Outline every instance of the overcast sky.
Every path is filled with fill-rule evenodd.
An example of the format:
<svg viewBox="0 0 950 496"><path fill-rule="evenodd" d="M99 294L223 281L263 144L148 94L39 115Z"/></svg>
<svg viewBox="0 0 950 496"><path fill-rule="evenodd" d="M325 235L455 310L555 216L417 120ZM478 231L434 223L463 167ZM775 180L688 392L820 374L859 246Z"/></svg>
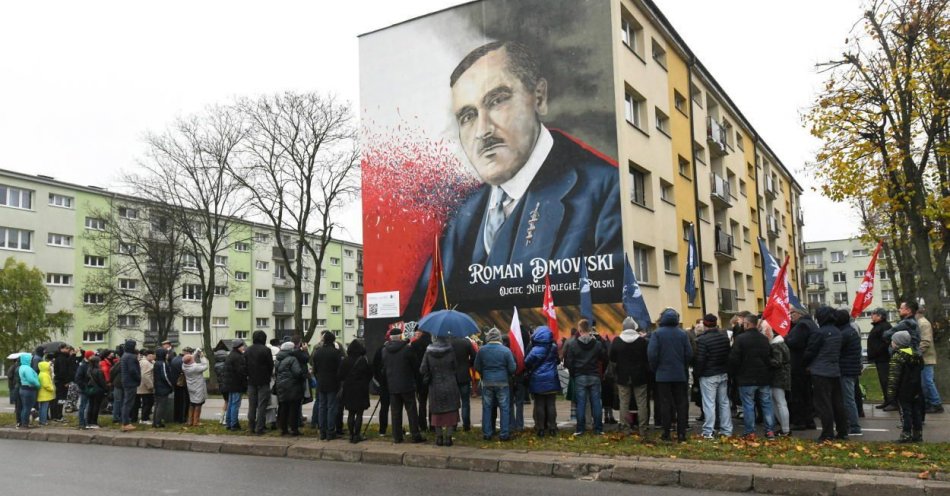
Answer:
<svg viewBox="0 0 950 496"><path fill-rule="evenodd" d="M146 130L162 130L172 119L239 96L290 90L332 92L358 105L358 35L462 2L455 0L367 0L348 2L273 0L269 2L172 0L161 2L95 1L7 2L0 25L0 129L0 168L53 176L63 181L111 187L121 171L132 170L143 152L142 137ZM804 187L805 241L845 238L857 232L857 220L846 206L832 203L811 189L816 185L804 168L819 144L802 125L801 114L813 100L823 78L815 73L814 64L840 53L848 33L861 14L860 0L801 0L797 2L766 2L759 0L722 0L714 1L655 0L669 20ZM348 233L342 237L361 240L357 207L347 212Z"/></svg>

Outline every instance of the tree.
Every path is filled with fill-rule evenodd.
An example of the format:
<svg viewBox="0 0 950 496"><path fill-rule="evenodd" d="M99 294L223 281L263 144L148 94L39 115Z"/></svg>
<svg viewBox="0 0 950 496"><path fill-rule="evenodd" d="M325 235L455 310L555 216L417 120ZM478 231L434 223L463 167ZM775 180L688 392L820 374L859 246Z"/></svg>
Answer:
<svg viewBox="0 0 950 496"><path fill-rule="evenodd" d="M212 309L216 287L229 280L227 264L222 259L234 243L247 241L241 234L242 217L247 213L246 202L240 197L241 183L229 172L233 162L239 158L238 147L246 136L248 127L239 114L229 107L212 106L199 115L178 119L162 134L149 133L146 137L147 151L141 173L127 176L126 182L136 195L154 204L167 204L164 214L169 228L180 234L194 270L189 272L189 279L201 286L200 297L202 332L202 346L207 356L212 356L211 327Z"/></svg>
<svg viewBox="0 0 950 496"><path fill-rule="evenodd" d="M31 351L37 345L50 340L57 331L62 332L71 320L72 315L64 311L47 315L46 306L50 299L45 283L44 274L38 269L28 267L24 262L18 262L12 257L7 257L0 273L0 355L5 356L16 351Z"/></svg>
<svg viewBox="0 0 950 496"><path fill-rule="evenodd" d="M886 239L885 251L888 267L896 269L900 300L923 299L936 330L946 329L946 309L940 296L950 288L947 265L950 254L950 184L948 170L948 105L950 82L946 68L950 65L950 25L947 0L870 0L861 23L862 31L853 33L841 58L818 65L828 76L827 84L806 118L814 135L824 141L812 167L821 183L824 194L835 200L852 202L862 209L866 236Z"/></svg>
<svg viewBox="0 0 950 496"><path fill-rule="evenodd" d="M119 204L102 211L94 211L90 214L104 220L106 224L102 230L87 230L84 236L90 241L94 253L108 256L107 269L92 273L84 281L83 292L102 295L103 301L101 305L90 306L92 312L106 317L108 328L138 326L127 319L143 317L149 318L149 332L145 333L145 345L155 345L167 339L181 310L180 303L183 292L182 281L185 274L185 239L180 230L172 229L169 220L173 215L168 205L136 203Z"/></svg>
<svg viewBox="0 0 950 496"><path fill-rule="evenodd" d="M285 263L284 269L292 287L294 298L294 327L308 343L315 333L319 306L314 302L310 309L308 326L303 327L303 294L304 284L311 284L307 272L318 272L322 267L327 247L335 230L341 227L333 215L359 192L359 150L350 107L332 97L313 93L290 93L239 100L236 107L251 126L243 150L246 156L232 171L235 178L242 183L250 198L254 210L274 228L278 252ZM312 276L312 298L319 294L321 279L319 273Z"/></svg>

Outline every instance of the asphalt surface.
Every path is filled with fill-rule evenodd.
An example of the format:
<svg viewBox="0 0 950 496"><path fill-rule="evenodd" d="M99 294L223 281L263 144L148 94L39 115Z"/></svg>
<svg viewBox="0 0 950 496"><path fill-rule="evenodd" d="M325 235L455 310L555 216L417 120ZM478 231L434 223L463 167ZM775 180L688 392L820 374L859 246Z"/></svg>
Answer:
<svg viewBox="0 0 950 496"><path fill-rule="evenodd" d="M541 477L336 462L151 450L92 445L80 445L26 441L0 440L0 453L4 454L0 469L0 478L3 482L3 494L32 494L37 492L83 496L102 496L105 487L124 488L125 493L143 495L201 494L205 495L254 496L280 494L420 496L471 495L497 496L503 494L558 496L614 496L619 493L664 496L694 495L710 496L739 494L676 488L669 488Z"/></svg>

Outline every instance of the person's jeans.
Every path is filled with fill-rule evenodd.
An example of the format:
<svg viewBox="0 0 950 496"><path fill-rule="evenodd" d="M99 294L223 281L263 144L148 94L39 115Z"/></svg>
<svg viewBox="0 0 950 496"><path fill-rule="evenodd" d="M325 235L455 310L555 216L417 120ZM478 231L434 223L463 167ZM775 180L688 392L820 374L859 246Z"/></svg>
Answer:
<svg viewBox="0 0 950 496"><path fill-rule="evenodd" d="M728 395L728 376L726 373L712 376L699 378L704 418L702 432L703 436L713 436L716 420L719 420L720 434L724 436L731 436L733 428Z"/></svg>
<svg viewBox="0 0 950 496"><path fill-rule="evenodd" d="M163 426L168 418L170 412L173 407L173 400L170 395L156 395L154 397L154 409L152 417L152 427L158 427Z"/></svg>
<svg viewBox="0 0 950 496"><path fill-rule="evenodd" d="M334 390L333 392L319 392L318 395L319 402L318 423L321 435L332 438L336 436L337 402L337 394Z"/></svg>
<svg viewBox="0 0 950 496"><path fill-rule="evenodd" d="M471 427L471 382L467 381L458 385L461 405L461 418L463 427L467 429Z"/></svg>
<svg viewBox="0 0 950 496"><path fill-rule="evenodd" d="M760 399L763 418L767 432L774 432L774 423L773 408L771 396L771 386L739 386L740 395L743 407L744 435L754 434L755 430L755 404L756 398Z"/></svg>
<svg viewBox="0 0 950 496"><path fill-rule="evenodd" d="M124 389L121 387L114 387L113 390L112 411L112 415L113 423L119 424L121 420L122 405L124 404Z"/></svg>
<svg viewBox="0 0 950 496"><path fill-rule="evenodd" d="M672 426L673 411L675 410L677 423L676 428L678 437L685 439L687 431L688 419L688 390L686 382L657 382L656 386L658 409L663 431L662 437L669 439Z"/></svg>
<svg viewBox="0 0 950 496"><path fill-rule="evenodd" d="M575 433L584 433L586 429L586 422L587 404L590 400L591 408L591 414L593 418L593 429L595 433L599 434L603 432L603 411L601 397L601 381L598 376L590 375L580 375L575 377L575 391L577 406L577 420L575 429Z"/></svg>
<svg viewBox="0 0 950 496"><path fill-rule="evenodd" d="M127 425L131 423L131 415L134 408L134 404L137 398L137 386L131 387L123 387L123 400L121 406L121 419L122 425Z"/></svg>
<svg viewBox="0 0 950 496"><path fill-rule="evenodd" d="M248 428L253 432L264 433L266 425L266 411L270 401L270 391L269 384L257 386L248 384L248 399L249 403L248 418Z"/></svg>
<svg viewBox="0 0 950 496"><path fill-rule="evenodd" d="M788 434L790 433L790 417L785 390L780 388L771 388L773 404L773 409L779 425L783 433Z"/></svg>
<svg viewBox="0 0 950 496"><path fill-rule="evenodd" d="M519 383L516 383L511 391L511 429L515 431L524 431L524 406L526 391L526 389L523 382Z"/></svg>
<svg viewBox="0 0 950 496"><path fill-rule="evenodd" d="M228 398L226 418L226 424L229 429L235 429L239 428L239 411L243 393L237 392L230 392Z"/></svg>
<svg viewBox="0 0 950 496"><path fill-rule="evenodd" d="M39 403L39 425L47 425L49 420L49 409L51 401L43 401Z"/></svg>
<svg viewBox="0 0 950 496"><path fill-rule="evenodd" d="M20 399L21 407L19 413L19 422L22 427L27 427L30 423L30 419L31 411L35 403L36 403L38 391L36 389L21 387L20 390Z"/></svg>
<svg viewBox="0 0 950 496"><path fill-rule="evenodd" d="M403 419L403 410L405 409L408 419L411 434L414 440L421 437L418 416L415 399L415 391L402 393L392 393L390 396L390 407L392 419L392 423L391 427L394 442L398 443L403 441L404 432L402 423Z"/></svg>
<svg viewBox="0 0 950 496"><path fill-rule="evenodd" d="M494 433L494 423L489 420L492 418L492 413L495 408L500 408L500 439L508 439L510 436L510 411L508 407L510 400L510 392L508 386L488 386L483 384L481 388L483 405L482 412L482 420L483 435L490 438Z"/></svg>
<svg viewBox="0 0 950 496"><path fill-rule="evenodd" d="M85 428L87 425L87 413L89 401L89 397L84 393L80 393L79 398L79 402L77 415L79 423L80 428Z"/></svg>
<svg viewBox="0 0 950 496"><path fill-rule="evenodd" d="M855 398L855 387L858 377L854 376L841 376L840 380L841 384L843 405L849 422L850 432L860 432L860 427L858 419L858 413Z"/></svg>
<svg viewBox="0 0 950 496"><path fill-rule="evenodd" d="M934 365L924 365L921 375L922 386L926 402L928 406L942 406L942 400L935 385L934 376Z"/></svg>

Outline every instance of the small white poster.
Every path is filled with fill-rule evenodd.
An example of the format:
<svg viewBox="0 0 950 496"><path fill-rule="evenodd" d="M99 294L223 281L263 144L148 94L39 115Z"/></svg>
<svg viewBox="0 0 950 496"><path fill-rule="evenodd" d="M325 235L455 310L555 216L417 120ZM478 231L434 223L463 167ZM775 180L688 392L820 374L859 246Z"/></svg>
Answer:
<svg viewBox="0 0 950 496"><path fill-rule="evenodd" d="M366 297L367 311L367 319L380 318L397 318L400 314L399 291L384 292L367 293Z"/></svg>

